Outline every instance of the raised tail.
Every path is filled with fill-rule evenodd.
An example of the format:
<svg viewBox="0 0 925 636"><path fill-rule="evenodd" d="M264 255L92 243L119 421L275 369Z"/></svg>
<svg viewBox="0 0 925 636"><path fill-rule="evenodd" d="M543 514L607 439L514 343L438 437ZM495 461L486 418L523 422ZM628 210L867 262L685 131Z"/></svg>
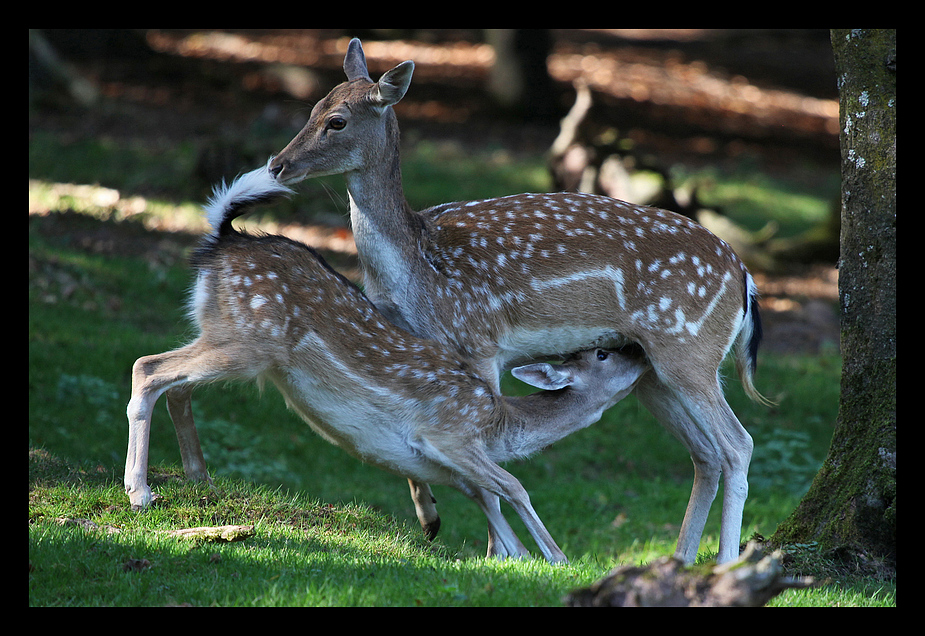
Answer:
<svg viewBox="0 0 925 636"><path fill-rule="evenodd" d="M233 232L231 221L246 212L250 207L291 194L292 190L278 182L268 170L269 163L265 166L239 176L229 185L223 183L215 188L205 208L207 218L217 237Z"/></svg>
<svg viewBox="0 0 925 636"><path fill-rule="evenodd" d="M757 353L763 335L758 300L758 291L753 279L749 273L745 271L745 296L743 304L744 318L735 343L735 360L737 372L746 395L753 401L769 406L776 404L763 396L755 387L753 381L757 365Z"/></svg>

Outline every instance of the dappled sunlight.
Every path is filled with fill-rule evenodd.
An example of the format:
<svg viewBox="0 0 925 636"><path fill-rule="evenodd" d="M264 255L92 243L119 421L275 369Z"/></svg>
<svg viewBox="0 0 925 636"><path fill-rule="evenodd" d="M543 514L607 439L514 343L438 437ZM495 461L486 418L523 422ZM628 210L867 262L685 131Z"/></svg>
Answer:
<svg viewBox="0 0 925 636"><path fill-rule="evenodd" d="M756 126L786 126L804 133L838 135L838 101L804 96L791 91L759 88L740 75L725 77L711 70L708 65L700 61L684 62L676 55L668 55L661 60L639 57L619 51L596 51L592 53L570 46L567 51L560 47L559 52L549 57L549 73L557 80L570 82L583 81L592 88L617 98L688 109L686 115L709 128L719 124L719 118L712 124L705 119L722 117L723 126L731 130L742 130Z"/></svg>
<svg viewBox="0 0 925 636"><path fill-rule="evenodd" d="M312 31L265 34L253 33L230 33L222 31L205 31L186 34L151 30L147 36L148 43L157 51L191 57L240 62L254 61L301 65L308 67L339 67L343 60L350 37L331 38ZM470 73L485 74L496 59L491 45L463 42L435 45L399 40L395 41L368 41L363 46L372 73L382 72L403 61L410 59L415 61L417 75L427 72L428 67L439 67L441 76Z"/></svg>
<svg viewBox="0 0 925 636"><path fill-rule="evenodd" d="M555 80L569 83L580 81L615 98L685 109L691 123L740 132L758 127L784 126L807 135L838 135L838 100L805 96L793 91L760 87L741 75L728 76L699 60L687 61L676 51L640 54L637 49L622 47L604 49L600 45L559 42L548 59L548 71ZM275 63L312 68L340 68L350 37L332 37L320 30L234 33L222 31L181 32L150 30L146 38L153 49L170 54L221 61ZM407 59L414 60L416 80L486 79L495 61L495 50L489 44L458 41L435 44L405 40L382 41L370 40L363 43L371 74L380 73ZM674 30L618 30L617 35L624 38L663 38L688 42L709 36L712 30ZM458 121L466 113L457 106L429 102L415 105L413 116L445 121ZM305 99L304 89L298 96Z"/></svg>
<svg viewBox="0 0 925 636"><path fill-rule="evenodd" d="M148 230L162 232L181 233L199 236L210 228L199 204L188 203L180 205L151 200L141 196L125 196L118 190L97 185L57 183L38 179L29 179L29 214L40 216L73 211L103 221L114 221L137 220ZM310 224L283 223L259 217L241 220L235 225L247 231L282 235L307 244L317 249L354 256L357 252L352 234L347 228Z"/></svg>

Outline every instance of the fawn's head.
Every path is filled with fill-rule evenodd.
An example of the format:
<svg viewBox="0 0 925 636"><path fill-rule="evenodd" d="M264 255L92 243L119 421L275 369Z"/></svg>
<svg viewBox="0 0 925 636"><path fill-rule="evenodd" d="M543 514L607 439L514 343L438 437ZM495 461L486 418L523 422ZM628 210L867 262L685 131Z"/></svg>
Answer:
<svg viewBox="0 0 925 636"><path fill-rule="evenodd" d="M383 75L378 82L374 82L369 76L363 51L358 38L350 42L344 65L348 80L335 88L313 108L309 120L297 136L271 162L270 171L281 183L292 184L307 178L348 172L361 169L372 161L380 161L384 154L392 151L389 142L397 132L397 124L391 106L400 101L409 87L414 67L411 61L403 62Z"/></svg>
<svg viewBox="0 0 925 636"><path fill-rule="evenodd" d="M641 376L652 368L639 345L630 345L617 351L600 348L589 349L577 352L568 357L561 365L538 363L523 366L512 369L512 374L519 379L533 386L547 390L556 390L569 387L574 391L589 395L610 396L612 404L627 396L633 389Z"/></svg>

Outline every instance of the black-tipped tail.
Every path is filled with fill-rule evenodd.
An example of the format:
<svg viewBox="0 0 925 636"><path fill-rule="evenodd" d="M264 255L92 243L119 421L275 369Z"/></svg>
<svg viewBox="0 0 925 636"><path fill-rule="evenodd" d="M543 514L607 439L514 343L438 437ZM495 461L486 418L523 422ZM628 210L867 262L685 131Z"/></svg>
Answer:
<svg viewBox="0 0 925 636"><path fill-rule="evenodd" d="M748 350L750 373L754 375L757 368L757 356L759 347L763 337L763 331L759 308L758 299L756 295L752 295L749 300L750 305L747 318L750 316L752 324L752 332L748 344Z"/></svg>
<svg viewBox="0 0 925 636"><path fill-rule="evenodd" d="M751 276L746 271L745 281L744 316L736 342L736 362L737 372L744 389L749 398L759 403L770 405L775 404L759 393L753 383L757 365L757 355L763 332L759 310L758 291Z"/></svg>
<svg viewBox="0 0 925 636"><path fill-rule="evenodd" d="M251 207L262 203L266 203L291 194L292 190L278 182L270 172L269 164L240 176L229 185L223 184L216 187L205 209L208 220L217 235L221 236L233 231L231 221L243 214Z"/></svg>

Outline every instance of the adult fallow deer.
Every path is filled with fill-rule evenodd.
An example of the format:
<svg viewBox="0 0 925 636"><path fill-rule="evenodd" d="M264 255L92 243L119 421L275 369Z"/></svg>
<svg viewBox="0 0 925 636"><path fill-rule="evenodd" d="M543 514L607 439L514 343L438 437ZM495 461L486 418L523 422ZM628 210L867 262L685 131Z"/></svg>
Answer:
<svg viewBox="0 0 925 636"><path fill-rule="evenodd" d="M346 176L352 225L368 297L395 323L420 336L436 340L472 358L478 373L497 392L501 372L526 361L597 347L616 348L628 342L641 345L653 368L636 387L637 398L689 449L694 465L694 482L675 555L689 563L695 559L708 513L723 475L724 491L718 560L726 563L738 555L752 441L724 398L717 369L734 344L737 373L749 398L763 401L752 382L761 332L756 290L752 277L730 246L690 219L667 211L581 193L523 194L479 201L447 203L417 212L406 202L402 187L398 123L392 107L406 94L415 64L406 60L373 82L359 40L351 40L344 64L347 79L316 104L305 127L270 164L271 171L282 184L293 184L307 178L338 173ZM420 484L416 499L430 495ZM435 519L421 517L425 529Z"/></svg>

